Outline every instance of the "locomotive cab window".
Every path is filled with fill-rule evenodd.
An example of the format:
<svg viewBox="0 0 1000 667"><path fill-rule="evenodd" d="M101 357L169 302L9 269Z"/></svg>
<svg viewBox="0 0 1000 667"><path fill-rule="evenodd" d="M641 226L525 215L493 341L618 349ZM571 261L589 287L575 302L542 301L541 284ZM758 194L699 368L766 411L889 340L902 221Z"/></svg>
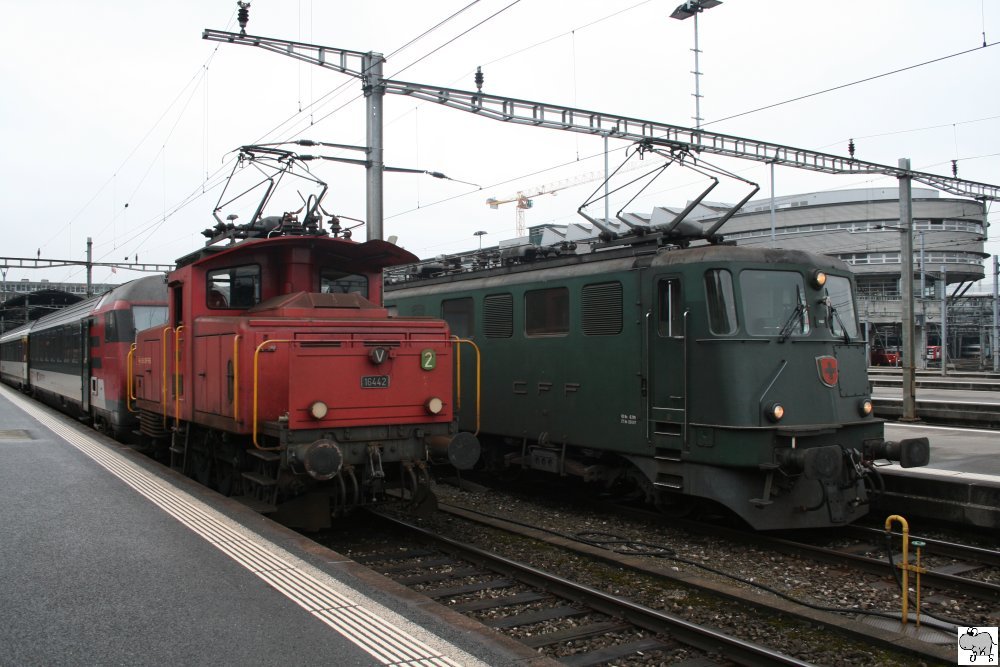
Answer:
<svg viewBox="0 0 1000 667"><path fill-rule="evenodd" d="M256 265L238 266L209 272L207 282L207 304L210 309L245 309L251 307L260 301L261 282L260 275L260 267Z"/></svg>
<svg viewBox="0 0 1000 667"><path fill-rule="evenodd" d="M320 271L320 292L325 293L343 294L352 293L358 293L363 297L368 298L368 278L364 275L348 273L334 269L327 268Z"/></svg>
<svg viewBox="0 0 1000 667"><path fill-rule="evenodd" d="M853 296L849 279L845 277L829 275L825 287L825 292L828 299L828 320L831 333L835 336L842 336L846 334L849 338L857 339L859 334Z"/></svg>
<svg viewBox="0 0 1000 667"><path fill-rule="evenodd" d="M789 271L759 270L743 270L740 275L740 284L747 332L752 335L805 337L810 331L810 317L803 279L800 273Z"/></svg>
<svg viewBox="0 0 1000 667"><path fill-rule="evenodd" d="M569 332L569 296L568 289L564 287L527 291L524 296L525 312L525 333L529 336L541 336L564 335Z"/></svg>
<svg viewBox="0 0 1000 667"><path fill-rule="evenodd" d="M733 289L732 274L726 269L712 269L705 273L706 302L710 329L712 333L719 335L728 335L736 333L738 324L737 317L736 302Z"/></svg>
<svg viewBox="0 0 1000 667"><path fill-rule="evenodd" d="M678 278L659 280L658 287L658 310L657 323L659 335L663 337L684 337L684 312L681 294L681 284Z"/></svg>

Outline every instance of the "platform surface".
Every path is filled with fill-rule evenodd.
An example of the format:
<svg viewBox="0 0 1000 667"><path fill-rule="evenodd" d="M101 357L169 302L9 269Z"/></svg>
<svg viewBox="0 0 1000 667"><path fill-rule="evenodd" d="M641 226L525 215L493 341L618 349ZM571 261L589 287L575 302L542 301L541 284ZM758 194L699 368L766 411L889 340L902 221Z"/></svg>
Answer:
<svg viewBox="0 0 1000 667"><path fill-rule="evenodd" d="M0 386L0 585L0 665L164 665L451 665L524 664L451 620L424 600L380 587L379 578L358 565L164 468L140 455L4 387Z"/></svg>
<svg viewBox="0 0 1000 667"><path fill-rule="evenodd" d="M972 475L983 475L993 477L1000 481L1000 431L995 430L886 422L886 439L891 440L920 437L928 437L931 448L930 463L922 470L935 470Z"/></svg>

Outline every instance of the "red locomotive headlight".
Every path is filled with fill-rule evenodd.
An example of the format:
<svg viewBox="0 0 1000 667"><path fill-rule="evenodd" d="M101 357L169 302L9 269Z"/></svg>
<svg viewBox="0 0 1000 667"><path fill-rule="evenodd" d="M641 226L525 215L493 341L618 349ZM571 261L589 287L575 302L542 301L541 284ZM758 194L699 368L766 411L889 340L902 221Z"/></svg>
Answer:
<svg viewBox="0 0 1000 667"><path fill-rule="evenodd" d="M435 415L439 414L443 409L444 405L442 400L436 397L432 397L426 401L425 408L430 414Z"/></svg>
<svg viewBox="0 0 1000 667"><path fill-rule="evenodd" d="M310 405L309 410L311 416L317 420L322 420L327 416L329 408L323 401L315 401Z"/></svg>

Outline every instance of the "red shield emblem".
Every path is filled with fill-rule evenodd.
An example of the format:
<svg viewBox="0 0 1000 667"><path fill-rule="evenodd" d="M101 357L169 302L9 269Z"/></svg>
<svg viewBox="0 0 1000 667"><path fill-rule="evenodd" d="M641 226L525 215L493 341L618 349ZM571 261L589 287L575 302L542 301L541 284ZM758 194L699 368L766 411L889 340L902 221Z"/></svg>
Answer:
<svg viewBox="0 0 1000 667"><path fill-rule="evenodd" d="M836 387L839 377L838 362L836 358L832 356L818 356L816 360L819 377L823 384L829 387Z"/></svg>

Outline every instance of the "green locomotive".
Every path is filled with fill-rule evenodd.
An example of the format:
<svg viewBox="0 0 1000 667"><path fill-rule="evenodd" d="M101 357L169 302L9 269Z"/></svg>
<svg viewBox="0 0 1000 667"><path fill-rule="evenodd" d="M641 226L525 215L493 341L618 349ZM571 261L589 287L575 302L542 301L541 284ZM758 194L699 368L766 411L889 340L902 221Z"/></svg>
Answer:
<svg viewBox="0 0 1000 667"><path fill-rule="evenodd" d="M865 353L854 307L854 277L844 261L801 251L739 247L719 243L688 247L648 237L632 244L615 243L584 253L488 262L491 266L423 265L390 277L385 300L403 315L425 315L447 319L453 334L476 345L461 344L460 427L480 432L486 466L531 468L609 485L631 483L658 506L683 508L699 498L720 503L758 530L817 527L850 523L866 513L875 460L899 460L904 467L926 465L930 454L927 439L885 442L882 420L873 417ZM476 397L477 347L481 358L481 397Z"/></svg>

